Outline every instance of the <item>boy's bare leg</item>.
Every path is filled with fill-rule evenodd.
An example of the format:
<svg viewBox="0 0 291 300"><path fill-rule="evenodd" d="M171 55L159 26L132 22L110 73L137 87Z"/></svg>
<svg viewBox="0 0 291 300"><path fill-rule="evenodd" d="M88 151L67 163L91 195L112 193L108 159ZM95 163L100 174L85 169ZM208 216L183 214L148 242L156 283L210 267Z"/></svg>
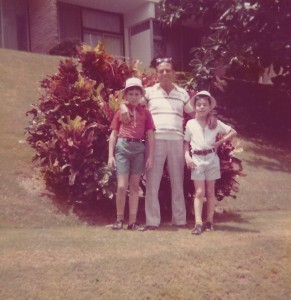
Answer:
<svg viewBox="0 0 291 300"><path fill-rule="evenodd" d="M141 175L132 175L130 176L129 185L129 223L130 225L136 222L137 213L139 200L139 186Z"/></svg>
<svg viewBox="0 0 291 300"><path fill-rule="evenodd" d="M198 180L194 180L195 193L194 204L195 220L195 224L202 224L202 212L204 199L205 193L205 182L203 179L202 181Z"/></svg>
<svg viewBox="0 0 291 300"><path fill-rule="evenodd" d="M215 194L215 180L207 180L206 183L206 189L207 207L207 217L206 221L207 221L213 224L213 218L215 207L215 199L216 201Z"/></svg>
<svg viewBox="0 0 291 300"><path fill-rule="evenodd" d="M117 175L117 184L116 203L117 217L117 221L123 221L124 219L124 211L126 199L126 195L128 186L128 174L123 174L121 175Z"/></svg>

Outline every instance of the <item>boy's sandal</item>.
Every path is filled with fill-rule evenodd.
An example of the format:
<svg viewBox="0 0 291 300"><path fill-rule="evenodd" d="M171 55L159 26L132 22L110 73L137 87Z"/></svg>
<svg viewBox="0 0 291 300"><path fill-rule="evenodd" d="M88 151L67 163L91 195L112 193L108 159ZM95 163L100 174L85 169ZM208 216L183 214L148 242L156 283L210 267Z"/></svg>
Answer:
<svg viewBox="0 0 291 300"><path fill-rule="evenodd" d="M127 230L131 230L142 231L145 229L143 227L136 223L131 223L133 224L129 224L127 227Z"/></svg>
<svg viewBox="0 0 291 300"><path fill-rule="evenodd" d="M213 223L212 223L208 221L204 224L204 231L214 231Z"/></svg>
<svg viewBox="0 0 291 300"><path fill-rule="evenodd" d="M200 224L196 224L191 233L194 235L200 235L202 232L202 225Z"/></svg>
<svg viewBox="0 0 291 300"><path fill-rule="evenodd" d="M115 230L119 230L123 229L123 220L118 220L120 221L117 220L116 222L112 224L112 229Z"/></svg>

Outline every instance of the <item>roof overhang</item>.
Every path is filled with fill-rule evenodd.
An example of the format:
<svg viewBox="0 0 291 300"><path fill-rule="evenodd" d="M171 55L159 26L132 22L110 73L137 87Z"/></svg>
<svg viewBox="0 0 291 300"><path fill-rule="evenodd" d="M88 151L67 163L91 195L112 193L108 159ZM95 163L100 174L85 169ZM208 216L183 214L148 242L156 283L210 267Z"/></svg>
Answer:
<svg viewBox="0 0 291 300"><path fill-rule="evenodd" d="M131 11L140 6L149 2L157 3L161 1L159 0L58 0L58 2L68 3L84 7L88 7L101 10L110 12L121 13L123 14L127 12Z"/></svg>

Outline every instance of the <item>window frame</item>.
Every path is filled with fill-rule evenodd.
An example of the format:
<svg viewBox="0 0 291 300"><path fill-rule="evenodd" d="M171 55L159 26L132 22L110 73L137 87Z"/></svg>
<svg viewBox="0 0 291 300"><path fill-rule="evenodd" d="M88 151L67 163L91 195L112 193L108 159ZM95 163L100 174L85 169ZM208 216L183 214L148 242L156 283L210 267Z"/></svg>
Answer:
<svg viewBox="0 0 291 300"><path fill-rule="evenodd" d="M58 3L57 1L58 9L58 13L59 23L58 21L59 27L59 33L60 41L62 41L60 36L61 28L60 11L61 9L69 6L74 7L79 9L80 20L81 30L81 35L80 39L83 43L84 41L84 35L86 31L89 32L98 34L102 36L107 34L113 36L120 38L122 43L121 47L122 51L122 56L126 55L125 54L125 48L124 27L124 23L123 14L101 10L93 8L67 3L59 1ZM90 11L112 15L118 16L120 24L120 32L117 33L117 32L105 30L99 30L95 28L87 27L84 26L83 17L83 11L85 10Z"/></svg>

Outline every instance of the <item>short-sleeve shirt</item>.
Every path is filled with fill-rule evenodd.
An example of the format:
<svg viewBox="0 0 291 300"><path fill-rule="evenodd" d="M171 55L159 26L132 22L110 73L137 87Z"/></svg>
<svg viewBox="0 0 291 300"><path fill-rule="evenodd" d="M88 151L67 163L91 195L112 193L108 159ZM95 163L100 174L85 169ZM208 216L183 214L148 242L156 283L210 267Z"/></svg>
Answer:
<svg viewBox="0 0 291 300"><path fill-rule="evenodd" d="M188 113L193 111L193 108L190 102L189 96L187 92L182 88L176 85L168 95L158 82L154 86L146 88L145 98L147 102L147 106L153 118L155 125L156 129L155 138L160 139L183 139L183 115L184 111Z"/></svg>
<svg viewBox="0 0 291 300"><path fill-rule="evenodd" d="M231 128L230 126L218 120L216 128L212 129L209 129L208 125L203 129L199 123L196 119L192 119L187 122L186 127L185 133L184 140L189 141L191 145L192 151L197 150L204 150L211 149L213 144L216 140L217 134L219 133L224 135L230 132Z"/></svg>
<svg viewBox="0 0 291 300"><path fill-rule="evenodd" d="M141 106L142 105L138 105L136 108L136 113L135 117L131 112L130 115L130 120L129 124L124 124L121 122L120 115L120 111L118 110L114 116L110 126L111 129L114 130L118 131L118 137L132 138L143 139L145 135L145 133L149 130L154 130L155 126L151 115L149 111Z"/></svg>

